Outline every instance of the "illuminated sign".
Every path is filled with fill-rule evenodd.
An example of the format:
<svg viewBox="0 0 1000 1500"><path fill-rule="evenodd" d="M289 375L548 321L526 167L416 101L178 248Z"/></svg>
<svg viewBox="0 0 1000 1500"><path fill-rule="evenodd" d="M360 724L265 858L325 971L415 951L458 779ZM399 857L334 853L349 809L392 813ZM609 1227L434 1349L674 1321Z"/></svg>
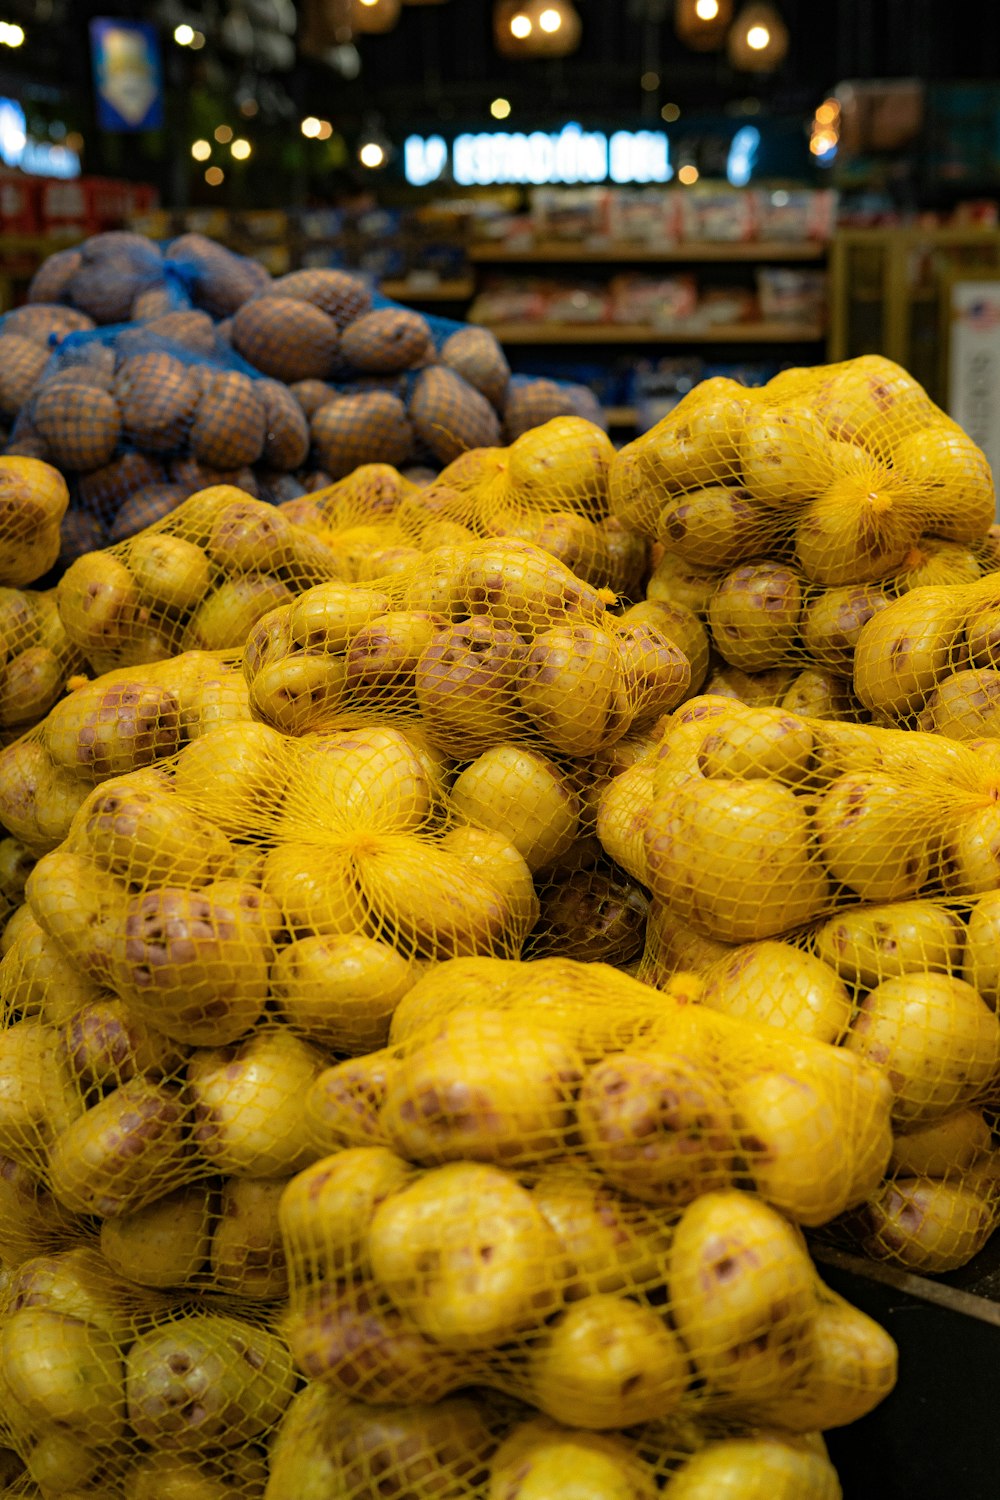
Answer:
<svg viewBox="0 0 1000 1500"><path fill-rule="evenodd" d="M34 141L28 138L24 111L20 104L10 99L0 98L0 159L6 166L18 168L27 173L67 179L79 176L81 171L79 155L64 146Z"/></svg>
<svg viewBox="0 0 1000 1500"><path fill-rule="evenodd" d="M467 133L457 136L450 148L442 135L408 137L404 144L404 174L411 185L426 186L450 172L457 186L521 185L623 183L665 183L673 176L666 133L659 131L618 131L609 135L570 123L557 132L491 132Z"/></svg>

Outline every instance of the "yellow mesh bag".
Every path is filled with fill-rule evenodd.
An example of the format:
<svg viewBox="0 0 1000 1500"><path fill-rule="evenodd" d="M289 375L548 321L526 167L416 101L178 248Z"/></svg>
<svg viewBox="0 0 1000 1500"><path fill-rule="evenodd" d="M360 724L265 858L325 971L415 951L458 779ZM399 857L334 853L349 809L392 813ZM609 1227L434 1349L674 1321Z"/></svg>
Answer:
<svg viewBox="0 0 1000 1500"><path fill-rule="evenodd" d="M550 554L524 541L496 540L433 549L407 571L365 585L329 584L308 591L289 607L270 612L251 631L243 660L255 715L288 733L334 728L361 713L418 724L434 745L458 757L469 758L501 741L519 740L570 757L588 756L650 722L682 699L690 684L690 665L682 650L656 626L644 620L620 622L607 613L608 595L579 579Z"/></svg>
<svg viewBox="0 0 1000 1500"><path fill-rule="evenodd" d="M60 551L60 525L69 503L69 494L65 481L57 469L35 458L9 455L0 457L0 585L16 588L32 583L46 573L56 561Z"/></svg>
<svg viewBox="0 0 1000 1500"><path fill-rule="evenodd" d="M249 700L238 653L191 651L151 664L109 672L91 681L84 680L50 710L42 722L0 752L0 822L35 855L55 847L65 836L76 811L97 782L150 765L218 726L250 718Z"/></svg>
<svg viewBox="0 0 1000 1500"><path fill-rule="evenodd" d="M404 530L399 519L400 510L408 497L419 489L390 465L377 463L358 466L350 475L333 484L284 503L278 508L290 521L320 538L335 556L344 578L354 582L372 580L413 563L424 548L416 546L411 532Z"/></svg>
<svg viewBox="0 0 1000 1500"><path fill-rule="evenodd" d="M70 643L61 621L54 590L34 591L0 587L0 743L7 743L40 720L60 697L68 680L80 671L84 664L83 654Z"/></svg>
<svg viewBox="0 0 1000 1500"><path fill-rule="evenodd" d="M858 641L855 665L855 691L866 706L884 722L931 731L956 740L971 741L1000 734L1000 633L1000 583L989 575L974 582L918 588L897 599L863 629Z"/></svg>
<svg viewBox="0 0 1000 1500"><path fill-rule="evenodd" d="M611 510L621 521L657 541L659 552L646 597L682 603L705 617L715 649L728 666L750 674L786 667L811 667L844 679L838 690L848 692L854 648L861 628L892 600L917 586L974 581L997 567L993 486L985 456L901 368L875 355L842 364L784 372L763 387L750 391L724 379L704 381L666 419L615 456L610 477Z"/></svg>
<svg viewBox="0 0 1000 1500"><path fill-rule="evenodd" d="M625 526L609 513L609 477L616 452L603 429L579 417L563 416L525 432L507 448L480 448L458 456L432 483L408 496L399 510L400 524L415 543L424 547L454 545L485 537L506 537L524 540L549 551L581 578L598 587L609 587L617 594L633 600L641 598L649 567L649 547L646 538Z"/></svg>
<svg viewBox="0 0 1000 1500"><path fill-rule="evenodd" d="M337 561L319 539L308 534L275 509L227 484L199 491L158 522L115 546L83 555L70 566L58 584L57 597L65 633L97 673L159 660L174 652L194 649L218 650L242 645L251 626L264 614L314 585L342 576Z"/></svg>

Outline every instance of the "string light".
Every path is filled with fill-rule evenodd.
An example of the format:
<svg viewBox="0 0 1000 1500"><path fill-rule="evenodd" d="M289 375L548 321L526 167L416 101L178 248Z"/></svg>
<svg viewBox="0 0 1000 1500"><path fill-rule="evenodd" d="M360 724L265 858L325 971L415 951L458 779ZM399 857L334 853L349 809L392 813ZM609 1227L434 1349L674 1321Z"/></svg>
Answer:
<svg viewBox="0 0 1000 1500"><path fill-rule="evenodd" d="M756 51L763 51L769 45L771 38L770 30L765 25L756 25L749 28L746 35L747 45Z"/></svg>
<svg viewBox="0 0 1000 1500"><path fill-rule="evenodd" d="M332 134L333 129L331 122L325 119L319 121L319 129L316 136L320 140L328 140Z"/></svg>
<svg viewBox="0 0 1000 1500"><path fill-rule="evenodd" d="M385 151L378 142L370 141L362 145L359 152L359 159L362 165L370 169L380 168L385 162Z"/></svg>
<svg viewBox="0 0 1000 1500"><path fill-rule="evenodd" d="M811 126L809 145L810 152L818 159L820 165L830 165L837 151L839 142L841 109L838 101L834 98L828 98L816 108Z"/></svg>
<svg viewBox="0 0 1000 1500"><path fill-rule="evenodd" d="M251 156L252 148L250 142L244 138L236 138L232 143L230 147L231 153L236 160L243 161L247 160Z"/></svg>
<svg viewBox="0 0 1000 1500"><path fill-rule="evenodd" d="M654 92L660 86L660 75L654 71L647 71L642 74L640 81L641 88L647 92Z"/></svg>
<svg viewBox="0 0 1000 1500"><path fill-rule="evenodd" d="M684 185L692 185L698 181L700 175L697 167L692 164L686 164L679 169L678 174L678 180Z"/></svg>
<svg viewBox="0 0 1000 1500"><path fill-rule="evenodd" d="M196 51L204 47L205 43L205 36L201 31L195 30L189 46L191 50Z"/></svg>
<svg viewBox="0 0 1000 1500"><path fill-rule="evenodd" d="M300 128L303 135L308 138L315 138L319 136L321 129L321 122L317 117L309 116L302 120Z"/></svg>
<svg viewBox="0 0 1000 1500"><path fill-rule="evenodd" d="M225 175L222 169L217 166L212 166L207 169L204 175L207 184L214 187L220 185L224 180Z"/></svg>
<svg viewBox="0 0 1000 1500"><path fill-rule="evenodd" d="M715 20L719 13L719 5L718 0L696 0L695 13L698 19L702 21L707 22Z"/></svg>
<svg viewBox="0 0 1000 1500"><path fill-rule="evenodd" d="M497 119L506 119L511 114L511 104L506 98L498 97L492 101L490 108L491 115Z"/></svg>
<svg viewBox="0 0 1000 1500"><path fill-rule="evenodd" d="M175 27L173 35L174 41L180 46L190 46L194 39L195 33L194 28L186 23L181 23Z"/></svg>
<svg viewBox="0 0 1000 1500"><path fill-rule="evenodd" d="M228 144L233 138L233 129L225 123L217 127L214 132L214 139L221 144Z"/></svg>
<svg viewBox="0 0 1000 1500"><path fill-rule="evenodd" d="M22 27L17 23L0 22L0 44L13 48L19 48L25 41L25 33Z"/></svg>
<svg viewBox="0 0 1000 1500"><path fill-rule="evenodd" d="M259 106L256 100L251 98L247 98L242 101L239 107L241 114L246 118L253 118L259 113Z"/></svg>
<svg viewBox="0 0 1000 1500"><path fill-rule="evenodd" d="M513 36L518 39L524 39L531 35L532 27L532 21L528 16L522 13L518 13L511 18L510 23L510 30Z"/></svg>
<svg viewBox="0 0 1000 1500"><path fill-rule="evenodd" d="M562 24L562 14L554 8L546 8L539 17L539 25L542 31L552 34L558 31Z"/></svg>
<svg viewBox="0 0 1000 1500"><path fill-rule="evenodd" d="M210 142L204 139L199 139L194 141L191 147L191 155L197 161L205 161L210 157L212 148Z"/></svg>

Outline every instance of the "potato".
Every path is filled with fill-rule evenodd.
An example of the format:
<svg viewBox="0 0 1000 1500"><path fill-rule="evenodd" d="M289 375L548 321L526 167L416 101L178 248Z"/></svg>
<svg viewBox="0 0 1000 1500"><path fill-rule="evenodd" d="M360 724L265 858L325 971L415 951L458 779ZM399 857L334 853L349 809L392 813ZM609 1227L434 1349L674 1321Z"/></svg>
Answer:
<svg viewBox="0 0 1000 1500"><path fill-rule="evenodd" d="M182 649L222 650L242 646L254 624L269 611L292 600L292 592L283 581L262 573L249 572L223 581L210 593L205 596L186 624L182 640Z"/></svg>
<svg viewBox="0 0 1000 1500"><path fill-rule="evenodd" d="M586 868L558 875L543 892L539 920L529 948L534 959L549 953L582 961L611 963L621 967L642 951L649 902L645 892L616 872L599 869Z"/></svg>
<svg viewBox="0 0 1000 1500"><path fill-rule="evenodd" d="M815 1226L828 1222L851 1204L854 1167L852 1144L836 1098L816 1080L786 1072L771 1070L752 1075L732 1090L731 1101L735 1123L748 1172L759 1195L796 1222Z"/></svg>
<svg viewBox="0 0 1000 1500"><path fill-rule="evenodd" d="M579 756L593 753L629 728L628 652L616 649L615 639L599 627L580 623L555 627L538 635L518 668L516 685L521 705L531 724L551 746L565 755ZM664 666L671 685L666 696L676 701L676 654L667 649L668 662L650 662L655 677L660 677ZM644 657L634 665L641 672L647 664ZM654 701L650 714L657 711Z"/></svg>
<svg viewBox="0 0 1000 1500"><path fill-rule="evenodd" d="M435 741L446 746L453 743L459 752L476 753L492 740L504 740L516 721L516 692L523 676L526 648L517 633L480 616L439 632L422 652L414 674L419 708Z"/></svg>
<svg viewBox="0 0 1000 1500"><path fill-rule="evenodd" d="M389 1079L394 1068L388 1053L381 1052L345 1062L323 1071L311 1087L305 1104L311 1139L320 1151L328 1152L349 1147L388 1146L388 1137L381 1120Z"/></svg>
<svg viewBox="0 0 1000 1500"><path fill-rule="evenodd" d="M640 883L649 884L645 853L645 828L650 815L653 796L653 768L649 763L641 762L624 771L602 789L597 809L596 830L602 846L612 859Z"/></svg>
<svg viewBox="0 0 1000 1500"><path fill-rule="evenodd" d="M774 1209L742 1192L730 1191L704 1193L688 1206L676 1227L670 1258L670 1304L673 1321L710 1393L760 1401L795 1387L809 1359L808 1337L814 1302L814 1270L796 1232Z"/></svg>
<svg viewBox="0 0 1000 1500"><path fill-rule="evenodd" d="M904 903L846 909L817 929L812 939L817 955L846 981L872 989L886 979L912 972L950 972L961 964L966 929L958 913L928 901L908 901ZM967 972L962 975L978 988Z"/></svg>
<svg viewBox="0 0 1000 1500"><path fill-rule="evenodd" d="M965 649L961 641L964 610L953 588L925 588L911 590L872 617L863 627L856 641L854 660L854 684L857 695L869 710L878 710L894 718L919 711L928 695L942 680L965 664Z"/></svg>
<svg viewBox="0 0 1000 1500"><path fill-rule="evenodd" d="M751 498L749 491L719 485L669 496L659 518L658 537L665 548L698 568L724 570L764 550L774 534L773 516Z"/></svg>
<svg viewBox="0 0 1000 1500"><path fill-rule="evenodd" d="M385 688L391 686L398 690L411 686L420 656L436 634L450 623L443 615L428 611L389 611L378 619L361 627L348 645L346 667L346 687L353 694L374 695L376 702Z"/></svg>
<svg viewBox="0 0 1000 1500"><path fill-rule="evenodd" d="M597 1168L614 1185L640 1200L675 1207L732 1182L735 1144L730 1108L708 1059L663 1047L657 1050L625 1052L611 1056L589 1070L578 1093L577 1116L582 1143Z"/></svg>
<svg viewBox="0 0 1000 1500"><path fill-rule="evenodd" d="M646 851L651 891L657 900L673 904L675 913L703 935L732 943L769 937L816 918L830 897L826 875L811 847L811 833L802 805L791 790L766 781L690 781L654 803L646 830Z"/></svg>
<svg viewBox="0 0 1000 1500"><path fill-rule="evenodd" d="M309 1088L322 1071L323 1055L284 1029L259 1032L238 1046L195 1052L185 1070L194 1123L192 1138L199 1151L219 1172L244 1177L280 1177L301 1169L313 1156L306 1124L306 1099Z"/></svg>
<svg viewBox="0 0 1000 1500"><path fill-rule="evenodd" d="M557 503L564 496L577 503L585 499L604 509L608 490L608 476L616 455L613 444L602 428L580 417L565 416L554 418L520 435L510 446L507 456L509 482L519 499L528 505Z"/></svg>
<svg viewBox="0 0 1000 1500"><path fill-rule="evenodd" d="M517 987L520 966L494 957L472 957L453 960L446 965L429 965L397 1007L390 1030L390 1040L396 1046L419 1034L430 1024L439 1024L443 1016L461 1008L494 1009ZM532 972L543 973L543 968Z"/></svg>
<svg viewBox="0 0 1000 1500"><path fill-rule="evenodd" d="M234 1041L258 1019L267 995L271 944L252 914L232 899L214 899L209 892L166 885L131 898L116 932L112 950L113 986L135 1012L174 1038L198 1045L222 1045Z"/></svg>
<svg viewBox="0 0 1000 1500"><path fill-rule="evenodd" d="M645 591L645 582L650 570L650 544L645 536L628 528L617 517L609 516L597 523L598 543L602 554L608 558L606 575L590 580L608 587L621 599L641 599Z"/></svg>
<svg viewBox="0 0 1000 1500"><path fill-rule="evenodd" d="M447 1350L488 1349L507 1341L522 1329L538 1327L560 1304L568 1270L557 1239L525 1189L498 1168L482 1163L454 1162L425 1174L415 1183L396 1192L377 1208L370 1230L369 1247L375 1277L394 1302L422 1330Z"/></svg>
<svg viewBox="0 0 1000 1500"><path fill-rule="evenodd" d="M775 668L759 672L746 672L719 660L721 664L715 665L704 685L704 691L707 696L721 697L750 706L776 707L782 706L784 698L796 681L798 675L793 667Z"/></svg>
<svg viewBox="0 0 1000 1500"><path fill-rule="evenodd" d="M922 527L906 497L894 487L892 473L885 468L857 459L836 476L831 484L805 506L798 517L794 535L796 560L810 582L827 588L878 581L891 575L902 565L918 541Z"/></svg>
<svg viewBox="0 0 1000 1500"><path fill-rule="evenodd" d="M281 950L272 973L272 992L288 1022L308 1038L336 1052L357 1055L373 1052L387 1043L393 1010L414 981L413 965L386 943L362 935L327 935L300 938Z"/></svg>
<svg viewBox="0 0 1000 1500"><path fill-rule="evenodd" d="M0 995L6 1017L36 1018L53 1025L59 1025L75 1016L77 1011L101 997L102 991L98 983L81 971L52 937L39 926L28 905L23 905L11 918L3 934L2 946L7 948L6 961L0 968Z"/></svg>
<svg viewBox="0 0 1000 1500"><path fill-rule="evenodd" d="M653 901L650 906L646 930L646 946L639 970L639 978L659 989L665 989L672 975L685 973L697 975L703 974L733 951L731 946L705 937L695 931L684 921L679 920L668 906Z"/></svg>
<svg viewBox="0 0 1000 1500"><path fill-rule="evenodd" d="M698 768L705 777L738 780L763 778L794 786L808 778L813 766L814 739L809 724L791 714L775 708L740 708L728 713L723 712L712 718L697 756Z"/></svg>
<svg viewBox="0 0 1000 1500"><path fill-rule="evenodd" d="M697 616L706 615L720 581L718 574L697 568L671 552L665 552L656 564L647 584L646 602L650 601L684 607Z"/></svg>
<svg viewBox="0 0 1000 1500"><path fill-rule="evenodd" d="M135 886L169 883L199 885L229 870L233 851L229 841L209 821L186 808L173 793L169 782L139 786L130 777L107 782L92 793L78 815L75 829L99 866Z"/></svg>
<svg viewBox="0 0 1000 1500"><path fill-rule="evenodd" d="M691 682L691 667L683 652L661 628L649 622L626 621L614 633L621 652L625 688L633 722L643 723L671 710L688 695Z"/></svg>
<svg viewBox="0 0 1000 1500"><path fill-rule="evenodd" d="M855 650L859 635L866 624L889 605L889 597L875 584L854 584L825 590L808 601L803 612L801 626L803 642L815 661L832 672L847 676L853 672Z"/></svg>
<svg viewBox="0 0 1000 1500"><path fill-rule="evenodd" d="M691 673L688 693L696 693L700 688L708 671L709 657L708 635L697 615L683 604L650 598L632 605L621 614L622 625L641 623L653 624L667 639L676 643L688 659Z"/></svg>
<svg viewBox="0 0 1000 1500"><path fill-rule="evenodd" d="M440 353L442 362L455 370L486 397L495 406L501 406L510 375L510 369L500 344L489 330L465 325L453 333L444 341Z"/></svg>
<svg viewBox="0 0 1000 1500"><path fill-rule="evenodd" d="M316 737L296 757L279 826L279 837L292 840L314 837L317 829L333 835L361 832L416 833L431 821L435 790L425 765L402 731L373 724Z"/></svg>
<svg viewBox="0 0 1000 1500"><path fill-rule="evenodd" d="M43 1308L26 1306L7 1314L0 1331L0 1355L4 1384L14 1401L40 1426L58 1425L93 1447L113 1442L124 1434L124 1371L120 1352L111 1338L99 1329Z"/></svg>
<svg viewBox="0 0 1000 1500"><path fill-rule="evenodd" d="M178 695L168 687L138 678L125 678L112 682L99 679L81 686L55 706L46 718L42 731L45 744L55 764L96 781L144 767L180 748L181 739L180 704Z"/></svg>
<svg viewBox="0 0 1000 1500"><path fill-rule="evenodd" d="M574 1271L572 1286L566 1290L569 1298L624 1291L654 1290L665 1282L670 1236L661 1214L616 1191L600 1174L582 1172L580 1162L570 1161L543 1167L531 1190L535 1203L558 1237Z"/></svg>
<svg viewBox="0 0 1000 1500"><path fill-rule="evenodd" d="M583 1060L572 1046L542 1024L520 1020L514 1025L499 1012L456 1013L442 1021L435 1034L400 1061L389 1078L381 1122L394 1149L401 1155L426 1164L462 1159L502 1162L540 1160L558 1150L572 1117L572 1093L583 1073ZM513 1047L515 1060L504 1050Z"/></svg>
<svg viewBox="0 0 1000 1500"><path fill-rule="evenodd" d="M454 371L440 365L430 365L417 375L409 394L408 413L416 437L442 463L449 463L466 450L494 446L500 441L501 431L497 414L484 396Z"/></svg>
<svg viewBox="0 0 1000 1500"><path fill-rule="evenodd" d="M377 1206L416 1177L416 1169L382 1146L341 1150L316 1162L283 1185L278 1208L280 1227L297 1285L310 1281L324 1281L368 1272L367 1237Z"/></svg>
<svg viewBox="0 0 1000 1500"><path fill-rule="evenodd" d="M813 1451L780 1434L752 1437L735 1437L713 1440L687 1461L669 1481L674 1493L670 1500L719 1500L731 1496L746 1500L841 1500L842 1493L836 1472L824 1452Z"/></svg>
<svg viewBox="0 0 1000 1500"><path fill-rule="evenodd" d="M285 1325L295 1364L309 1379L321 1379L355 1398L380 1404L395 1401L439 1401L469 1381L470 1373L455 1354L442 1350L397 1310L382 1290L372 1282L328 1283L307 1287Z"/></svg>
<svg viewBox="0 0 1000 1500"><path fill-rule="evenodd" d="M792 509L821 492L833 480L835 449L815 411L806 405L790 403L776 408L770 406L748 411L739 444L739 457L743 486L755 500L781 511Z"/></svg>
<svg viewBox="0 0 1000 1500"><path fill-rule="evenodd" d="M284 924L294 936L314 934L374 934L374 921L367 897L359 887L357 871L346 861L338 848L324 849L315 843L297 842L278 846L266 854L262 877L263 889L277 904L283 916Z"/></svg>
<svg viewBox="0 0 1000 1500"><path fill-rule="evenodd" d="M90 552L73 562L57 584L57 598L63 625L70 640L87 653L118 650L128 641L130 633L139 622L140 596L136 578L127 566L108 552Z"/></svg>
<svg viewBox="0 0 1000 1500"><path fill-rule="evenodd" d="M185 1055L181 1046L137 1019L120 1000L109 996L73 1007L61 1027L58 1050L60 1060L83 1092L95 1087L105 1089L126 1082L136 1074L165 1076L177 1071Z"/></svg>
<svg viewBox="0 0 1000 1500"><path fill-rule="evenodd" d="M932 1120L947 1114L982 1094L993 1082L1000 1067L1000 1022L972 987L961 980L937 973L912 973L882 982L864 998L844 1045L886 1070L895 1096L893 1117L900 1126Z"/></svg>
<svg viewBox="0 0 1000 1500"><path fill-rule="evenodd" d="M893 448L893 463L903 479L919 486L927 522L925 529L948 540L967 543L978 541L987 531L994 519L995 499L990 469L983 453L968 436L953 424L935 424L928 413L928 425L900 440Z"/></svg>
<svg viewBox="0 0 1000 1500"><path fill-rule="evenodd" d="M58 1050L58 1034L54 1028L32 1020L20 1020L0 1033L0 1149L6 1155L32 1160L83 1112L84 1105L74 1081L62 1064Z"/></svg>
<svg viewBox="0 0 1000 1500"><path fill-rule="evenodd" d="M731 665L749 671L758 671L779 665L796 642L802 601L802 586L794 570L777 564L762 563L741 566L725 577L712 597L708 610L710 627L716 647Z"/></svg>
<svg viewBox="0 0 1000 1500"><path fill-rule="evenodd" d="M187 1107L177 1088L135 1077L99 1100L59 1133L51 1150L49 1168L52 1190L59 1201L72 1212L113 1217L144 1207L191 1175L192 1162L185 1133Z"/></svg>
<svg viewBox="0 0 1000 1500"><path fill-rule="evenodd" d="M232 1178L222 1188L218 1222L211 1237L210 1275L213 1289L233 1295L264 1300L288 1295L288 1275L278 1222L279 1202L288 1179L262 1180Z"/></svg>
<svg viewBox="0 0 1000 1500"><path fill-rule="evenodd" d="M39 858L26 884L26 895L39 924L78 968L89 977L106 986L111 968L115 941L128 893L124 884L100 869L85 857L61 848Z"/></svg>
<svg viewBox="0 0 1000 1500"><path fill-rule="evenodd" d="M568 851L579 833L580 801L555 763L534 751L514 745L500 744L487 750L458 776L451 790L451 799L462 817L503 834L513 844L533 872L555 862Z"/></svg>
<svg viewBox="0 0 1000 1500"><path fill-rule="evenodd" d="M6 1290L6 1309L40 1308L65 1316L69 1321L85 1324L101 1331L118 1343L124 1342L132 1333L134 1304L128 1302L128 1285L111 1276L102 1257L91 1244L53 1254L37 1255L19 1265L9 1278Z"/></svg>
<svg viewBox="0 0 1000 1500"><path fill-rule="evenodd" d="M513 539L478 544L465 559L456 586L456 601L472 616L488 615L497 626L504 626L529 639L560 623L568 625L601 623L606 604L598 591L575 576L559 562L537 547Z"/></svg>
<svg viewBox="0 0 1000 1500"><path fill-rule="evenodd" d="M995 1011L1000 1003L1000 950L998 946L997 925L1000 920L1000 892L979 896L969 916L964 962L960 976L978 991L983 1000Z"/></svg>
<svg viewBox="0 0 1000 1500"><path fill-rule="evenodd" d="M143 601L148 601L154 608L173 613L183 613L196 608L210 588L211 576L208 559L203 548L176 536L153 533L141 533L131 541L128 551L128 563Z"/></svg>
<svg viewBox="0 0 1000 1500"><path fill-rule="evenodd" d="M517 1425L498 1449L491 1464L488 1500L548 1500L556 1494L570 1500L652 1500L659 1493L652 1474L624 1439L568 1429L541 1417Z"/></svg>
<svg viewBox="0 0 1000 1500"><path fill-rule="evenodd" d="M232 1318L209 1314L190 1314L139 1336L128 1352L126 1364L126 1394L129 1423L136 1438L164 1450L191 1450L238 1447L259 1434L269 1432L289 1403L295 1384L289 1351L275 1335Z"/></svg>
<svg viewBox="0 0 1000 1500"><path fill-rule="evenodd" d="M780 705L783 709L808 717L824 719L854 718L859 715L860 706L853 696L849 679L838 677L831 673L812 670L806 670L797 675L789 684L780 700Z"/></svg>
<svg viewBox="0 0 1000 1500"><path fill-rule="evenodd" d="M983 1247L996 1227L996 1205L970 1185L921 1177L899 1178L885 1184L880 1193L867 1206L868 1231L862 1243L866 1253L877 1259L887 1260L919 1273L937 1274L962 1267Z"/></svg>
<svg viewBox="0 0 1000 1500"><path fill-rule="evenodd" d="M940 792L901 785L895 776L875 770L846 775L831 784L816 806L815 821L823 859L833 879L849 887L864 902L892 902L915 896L929 878L932 850L943 829Z"/></svg>
<svg viewBox="0 0 1000 1500"><path fill-rule="evenodd" d="M596 1429L618 1428L667 1417L679 1404L688 1382L688 1360L681 1343L660 1314L625 1297L594 1294L561 1313L531 1353L528 1379L533 1404L550 1416L577 1427Z"/></svg>
<svg viewBox="0 0 1000 1500"><path fill-rule="evenodd" d="M66 664L50 649L40 645L27 648L14 657L5 667L0 667L0 729L34 724L43 717L63 691L66 675Z"/></svg>
<svg viewBox="0 0 1000 1500"><path fill-rule="evenodd" d="M237 1496L255 1500L263 1496L267 1475L267 1462L258 1451L251 1449L222 1461L199 1456L169 1453L146 1453L123 1476L123 1500L233 1500Z"/></svg>
<svg viewBox="0 0 1000 1500"><path fill-rule="evenodd" d="M723 1013L810 1037L821 1042L838 1043L846 1030L852 1015L852 1002L846 988L828 963L785 943L770 941L739 949L708 972L701 998L704 1005Z"/></svg>
<svg viewBox="0 0 1000 1500"><path fill-rule="evenodd" d="M260 815L265 802L272 817L278 813L290 771L285 739L269 726L254 722L218 726L185 746L174 768L174 786L180 800L233 836L244 836Z"/></svg>
<svg viewBox="0 0 1000 1500"><path fill-rule="evenodd" d="M973 607L966 622L965 633L970 663L975 667L994 668L1000 665L1000 606L990 603L980 607Z"/></svg>
<svg viewBox="0 0 1000 1500"><path fill-rule="evenodd" d="M778 1400L755 1410L756 1418L773 1421L789 1431L805 1433L847 1425L866 1415L890 1393L896 1381L897 1347L888 1333L874 1320L826 1288L822 1288L812 1323L812 1362L795 1389L784 1392Z"/></svg>
<svg viewBox="0 0 1000 1500"><path fill-rule="evenodd" d="M312 656L299 652L265 666L254 675L250 691L250 704L254 713L286 734L300 735L328 724L342 702L346 680L346 661L341 657Z"/></svg>
<svg viewBox="0 0 1000 1500"><path fill-rule="evenodd" d="M47 1249L54 1249L78 1231L79 1225L54 1199L48 1189L30 1170L12 1157L0 1155L0 1256L8 1270Z"/></svg>
<svg viewBox="0 0 1000 1500"><path fill-rule="evenodd" d="M205 1187L192 1187L173 1192L131 1213L103 1220L100 1232L101 1252L114 1272L144 1286L158 1288L181 1287L191 1282L207 1259L210 1239L210 1199Z"/></svg>
<svg viewBox="0 0 1000 1500"><path fill-rule="evenodd" d="M899 1177L961 1178L967 1168L992 1148L992 1133L980 1109L967 1108L948 1115L895 1137L889 1170Z"/></svg>
<svg viewBox="0 0 1000 1500"><path fill-rule="evenodd" d="M995 735L1000 726L1000 673L990 667L956 672L945 678L928 697L923 712L917 717L917 725L920 729L964 741Z"/></svg>

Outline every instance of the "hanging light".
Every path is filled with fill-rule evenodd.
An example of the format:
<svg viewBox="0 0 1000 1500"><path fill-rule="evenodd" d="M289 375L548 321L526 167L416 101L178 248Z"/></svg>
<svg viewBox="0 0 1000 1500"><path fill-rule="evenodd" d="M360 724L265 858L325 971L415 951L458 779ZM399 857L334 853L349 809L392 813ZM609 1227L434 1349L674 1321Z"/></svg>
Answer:
<svg viewBox="0 0 1000 1500"><path fill-rule="evenodd" d="M693 50L704 51L717 50L723 46L732 15L732 0L677 0L675 23L677 34L682 42Z"/></svg>
<svg viewBox="0 0 1000 1500"><path fill-rule="evenodd" d="M360 34L383 34L392 30L399 20L401 4L399 0L353 0L351 15L351 25L354 31Z"/></svg>
<svg viewBox="0 0 1000 1500"><path fill-rule="evenodd" d="M579 15L572 0L497 0L494 9L494 40L499 52L507 58L560 57L568 55L579 46L582 29Z"/></svg>
<svg viewBox="0 0 1000 1500"><path fill-rule="evenodd" d="M753 3L744 7L738 16L729 34L728 55L733 66L744 71L769 72L778 67L787 54L789 39L788 30L775 6L767 3Z"/></svg>

